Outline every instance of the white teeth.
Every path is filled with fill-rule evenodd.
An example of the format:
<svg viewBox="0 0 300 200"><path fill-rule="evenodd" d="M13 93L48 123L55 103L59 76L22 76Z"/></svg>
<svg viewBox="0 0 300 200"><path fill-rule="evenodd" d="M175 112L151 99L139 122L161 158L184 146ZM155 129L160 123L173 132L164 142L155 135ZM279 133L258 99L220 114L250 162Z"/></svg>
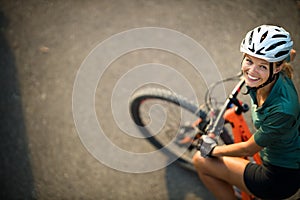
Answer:
<svg viewBox="0 0 300 200"><path fill-rule="evenodd" d="M254 77L248 74L248 77L253 80L255 81L259 79L259 78Z"/></svg>

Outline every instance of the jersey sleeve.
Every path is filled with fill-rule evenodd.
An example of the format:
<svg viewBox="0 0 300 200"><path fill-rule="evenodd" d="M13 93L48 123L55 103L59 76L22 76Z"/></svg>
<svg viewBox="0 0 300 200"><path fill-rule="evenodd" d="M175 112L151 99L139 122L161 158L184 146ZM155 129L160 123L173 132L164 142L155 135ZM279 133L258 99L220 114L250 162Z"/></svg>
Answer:
<svg viewBox="0 0 300 200"><path fill-rule="evenodd" d="M295 125L296 121L295 117L294 116L283 113L274 113L266 117L266 118L260 127L254 134L254 139L256 143L260 146L265 147L271 145L275 141L285 134L289 133L291 128Z"/></svg>

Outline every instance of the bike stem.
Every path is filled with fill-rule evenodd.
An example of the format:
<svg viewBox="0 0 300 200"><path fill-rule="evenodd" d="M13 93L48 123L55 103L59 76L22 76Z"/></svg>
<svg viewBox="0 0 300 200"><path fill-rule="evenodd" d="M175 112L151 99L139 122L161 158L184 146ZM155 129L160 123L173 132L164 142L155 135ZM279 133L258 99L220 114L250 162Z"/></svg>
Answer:
<svg viewBox="0 0 300 200"><path fill-rule="evenodd" d="M224 103L219 113L218 114L216 119L212 121L208 127L207 132L208 133L213 133L216 135L214 136L219 136L221 134L225 120L223 116L225 112L228 108L228 106L232 103L238 106L241 110L243 109L242 105L238 102L237 98L236 98L244 84L245 84L245 80L243 79L242 78L234 88L229 96Z"/></svg>

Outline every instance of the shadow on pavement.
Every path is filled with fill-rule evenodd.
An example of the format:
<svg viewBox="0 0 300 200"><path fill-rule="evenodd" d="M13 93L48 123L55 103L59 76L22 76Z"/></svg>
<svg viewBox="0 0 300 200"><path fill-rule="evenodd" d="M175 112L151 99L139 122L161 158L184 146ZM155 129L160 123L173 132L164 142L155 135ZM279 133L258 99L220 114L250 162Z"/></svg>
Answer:
<svg viewBox="0 0 300 200"><path fill-rule="evenodd" d="M184 168L179 165L179 164L174 163L166 167L166 182L169 200L195 199L211 200L215 199L214 198L208 191L198 177L198 175L194 172L190 170Z"/></svg>
<svg viewBox="0 0 300 200"><path fill-rule="evenodd" d="M22 102L17 75L17 70L15 64L15 60L11 50L5 38L4 32L8 22L2 12L0 10L0 86L1 90L0 99L0 160L1 158L0 166L1 188L0 195L0 199L35 199L33 177L30 162L30 158L28 150L28 145L22 110Z"/></svg>

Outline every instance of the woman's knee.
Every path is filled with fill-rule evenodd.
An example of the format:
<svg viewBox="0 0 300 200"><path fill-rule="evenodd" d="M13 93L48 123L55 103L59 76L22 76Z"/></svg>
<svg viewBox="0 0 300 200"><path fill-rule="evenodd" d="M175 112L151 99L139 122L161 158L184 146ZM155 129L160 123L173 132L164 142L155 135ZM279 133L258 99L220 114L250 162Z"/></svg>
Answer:
<svg viewBox="0 0 300 200"><path fill-rule="evenodd" d="M194 155L192 160L193 162L194 167L197 169L198 169L202 166L204 165L205 160L206 159L201 156L199 151L197 151Z"/></svg>

